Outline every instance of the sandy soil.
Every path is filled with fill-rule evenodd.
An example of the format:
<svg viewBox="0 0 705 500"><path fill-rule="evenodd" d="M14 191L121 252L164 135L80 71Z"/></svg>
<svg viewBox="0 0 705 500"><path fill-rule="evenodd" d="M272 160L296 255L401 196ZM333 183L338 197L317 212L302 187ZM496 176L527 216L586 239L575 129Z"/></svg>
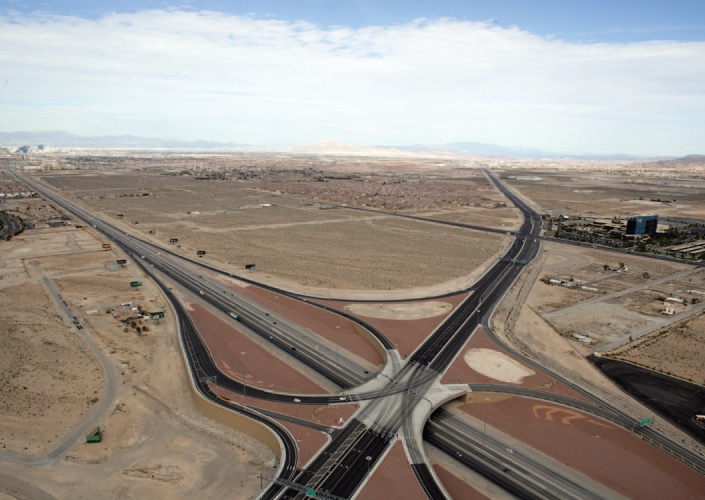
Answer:
<svg viewBox="0 0 705 500"><path fill-rule="evenodd" d="M587 361L584 357L591 349L570 338L561 335L537 312L546 300L555 300L550 294L559 287L551 287L539 281L554 262L565 272L570 268L571 259L575 258L576 267L590 265L590 260L586 257L592 250L579 247L544 243L538 259L525 270L496 310L492 320L493 332L524 354L534 359L546 367L557 372L582 386L596 396L636 416L649 415L650 411L628 396ZM700 453L704 452L703 447L662 419L655 424L660 431ZM574 324L575 331L591 336L592 316L589 321ZM595 315L607 321L612 321L610 316L604 318L605 310L595 305ZM661 269L665 277L670 271L681 271L680 267L675 269L665 268ZM554 253L560 258L554 260Z"/></svg>
<svg viewBox="0 0 705 500"><path fill-rule="evenodd" d="M59 272L74 269L75 255L81 255L89 267L98 267L115 255L100 251L101 243L85 231L68 228L48 228L27 230L9 242L3 242L3 250L0 256L0 278L8 282L45 273L53 275Z"/></svg>
<svg viewBox="0 0 705 500"><path fill-rule="evenodd" d="M520 384L524 378L535 374L535 372L503 353L492 349L480 348L473 348L466 350L463 358L466 364L472 369L483 375L499 381L516 384Z"/></svg>
<svg viewBox="0 0 705 500"><path fill-rule="evenodd" d="M495 208L465 207L461 210L446 211L440 212L420 211L415 215L421 215L437 219L461 223L504 229L515 229L519 227L521 223L521 218L520 214L515 208L502 206Z"/></svg>
<svg viewBox="0 0 705 500"><path fill-rule="evenodd" d="M324 310L318 307L274 293L258 287L247 287L240 292L246 296L255 300L276 314L280 315L309 330L328 343L332 347L336 346L344 351L365 361L380 369L385 361L372 339L355 323L338 314Z"/></svg>
<svg viewBox="0 0 705 500"><path fill-rule="evenodd" d="M701 313L693 317L665 328L653 335L632 343L624 347L609 353L610 357L631 362L670 375L685 379L705 386L705 375L703 371L703 364L705 348L705 316Z"/></svg>
<svg viewBox="0 0 705 500"><path fill-rule="evenodd" d="M556 393L591 402L591 400L542 371L537 371L527 364L506 351L489 338L482 328L478 328L473 334L463 350L459 354L443 376L441 382L445 384L459 383L476 384L511 384ZM479 393L470 393L466 397L470 399L477 398ZM467 362L466 357L469 353L472 363ZM476 353L482 353L484 359L480 358Z"/></svg>
<svg viewBox="0 0 705 500"><path fill-rule="evenodd" d="M91 209L112 217L117 224L167 245L170 238L179 238L180 251L192 256L199 248L208 251L206 257L241 271L245 264L256 263L257 269L251 276L265 281L280 278L310 287L330 287L348 289L389 290L434 285L464 276L490 258L505 244L503 236L366 213L347 210L326 210L304 205L300 200L274 199L267 193L251 191L257 184L225 182L214 185L188 179L145 176L136 173L129 176L92 174L43 176L50 182L61 187L64 195L77 197ZM517 221L513 211L505 220ZM133 196L138 193L150 196Z"/></svg>
<svg viewBox="0 0 705 500"><path fill-rule="evenodd" d="M102 390L104 374L87 347L60 315L48 297L41 283L30 282L0 287L0 308L3 312L0 324L0 338L2 354L0 358L0 389L2 393L0 400L0 440L3 449L27 454L40 455L85 414L90 407L96 403Z"/></svg>
<svg viewBox="0 0 705 500"><path fill-rule="evenodd" d="M23 238L3 245L3 270L24 268L23 260L36 278L23 271L0 281L0 303L4 311L0 332L4 355L0 359L2 375L2 442L4 449L39 455L88 409L102 388L102 371L69 326L64 324L38 279L41 272L49 273L69 308L118 369L117 399L111 410L98 420L104 436L100 444L75 443L63 460L46 469L3 461L1 468L6 475L20 477L57 498L95 498L98 491L101 498L219 498L230 496L253 498L259 490L259 472L271 473L274 456L267 448L250 437L202 417L193 404L173 322L164 297L135 268L114 266L116 253L96 251L101 242L82 232L66 228L27 231ZM121 303L130 301L146 310L167 309L167 318L158 323L135 318L135 328L116 319L137 314ZM143 279L143 286L136 290L128 286L133 279Z"/></svg>
<svg viewBox="0 0 705 500"><path fill-rule="evenodd" d="M375 304L364 303L347 305L345 309L355 315L385 319L398 319L413 320L427 318L448 314L453 307L451 303L438 301L431 301L423 302L422 301L413 303Z"/></svg>
<svg viewBox="0 0 705 500"><path fill-rule="evenodd" d="M295 424L288 422L281 422L281 424L287 428L296 439L299 449L299 453L297 466L303 468L308 464L321 448L330 441L330 437L325 433Z"/></svg>
<svg viewBox="0 0 705 500"><path fill-rule="evenodd" d="M663 178L642 179L635 183L636 177L625 175L619 171L611 172L602 168L577 170L558 172L545 169L531 171L523 170L520 174L503 172L502 179L533 200L543 209L550 212L565 214L596 215L604 217L627 216L649 213L658 213L662 219L668 216L691 217L703 217L702 188L699 182L688 181L663 183ZM509 179L509 175L529 176L534 175L541 177L541 181ZM677 200L675 204L668 205L658 202L650 202L654 198ZM659 176L658 169L654 169L650 175ZM687 174L684 168L681 173ZM664 173L664 177L671 175Z"/></svg>

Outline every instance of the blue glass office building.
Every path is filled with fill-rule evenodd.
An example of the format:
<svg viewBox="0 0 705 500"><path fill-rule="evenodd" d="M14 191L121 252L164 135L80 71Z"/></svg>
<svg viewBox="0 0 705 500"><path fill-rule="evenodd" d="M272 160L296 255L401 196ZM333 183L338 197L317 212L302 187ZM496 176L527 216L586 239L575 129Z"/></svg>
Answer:
<svg viewBox="0 0 705 500"><path fill-rule="evenodd" d="M658 215L647 215L643 216L630 217L627 222L626 234L631 235L654 234L656 231L658 224Z"/></svg>

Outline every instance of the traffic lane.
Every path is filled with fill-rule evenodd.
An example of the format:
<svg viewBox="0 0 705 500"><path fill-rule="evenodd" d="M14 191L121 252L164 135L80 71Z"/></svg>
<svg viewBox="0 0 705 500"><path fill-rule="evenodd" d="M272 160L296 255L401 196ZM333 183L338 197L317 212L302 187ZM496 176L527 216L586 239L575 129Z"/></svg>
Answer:
<svg viewBox="0 0 705 500"><path fill-rule="evenodd" d="M252 314L239 303L235 304L230 297L213 287L205 280L201 281L198 275L184 271L160 255L151 256L151 249L138 248L132 249L141 252L142 261L151 263L153 257L157 269L186 288L226 314L236 312L240 322L261 337L279 348L285 353L306 364L343 388L349 388L361 385L372 376L369 368L359 366L346 357L321 344L313 345L310 340L277 326L276 321L269 318L264 319Z"/></svg>
<svg viewBox="0 0 705 500"><path fill-rule="evenodd" d="M493 428L570 467L599 483L629 498L699 498L698 492L705 491L705 477L692 468L670 455L670 450L663 452L648 439L642 439L639 426L631 433L628 423L624 429L622 422L610 423L610 413L600 413L600 408L593 408L589 411L544 400L524 397L506 397L492 401L487 408L487 422ZM479 422L485 420L485 407L481 404L469 404L461 407L462 411L469 414Z"/></svg>
<svg viewBox="0 0 705 500"><path fill-rule="evenodd" d="M516 472L521 480L523 475L530 478L530 488L537 486L539 490L550 492L557 498L568 498L600 500L606 496L617 499L620 495L613 491L595 491L590 486L593 481L574 470L557 463L552 459L536 453L526 454L520 449L502 440L491 428L489 433L472 425L459 415L443 407L434 413L429 421L429 427L424 431L431 435L438 432L439 437L458 449L453 457L460 461L468 455L480 453L488 455L489 460L499 464L504 468L510 468ZM559 466L565 474L558 473Z"/></svg>
<svg viewBox="0 0 705 500"><path fill-rule="evenodd" d="M332 354L323 359L305 343L299 343L289 337L292 343L298 344L298 348L291 345L292 350L291 354L310 365L315 369L322 370L328 375L336 377L334 373L338 371L338 382L341 387L350 387L361 385L369 377L353 379L351 375L361 371L366 375L364 369L350 371L351 367L347 365L346 369L340 369L341 358L337 352L334 360ZM160 255L152 255L154 250L146 244L136 240L128 238L107 223L101 221L82 210L63 200L56 200L56 202L63 206L67 204L74 208L74 215L78 215L90 222L96 230L99 226L102 231L108 234L122 247L127 251L133 251L144 259L144 254L151 254L154 261L161 261L162 271L185 278L185 273L179 273L173 266L167 267L166 258L160 259ZM204 285L195 281L190 288L194 292ZM319 363L312 361L311 357L318 358ZM340 377L345 377L348 381L343 381ZM266 335L268 341L272 335ZM325 368L326 365L333 368ZM189 287L188 283L183 285ZM306 354L309 358L305 359ZM342 363L347 362L343 359Z"/></svg>
<svg viewBox="0 0 705 500"><path fill-rule="evenodd" d="M518 474L509 467L504 465L499 461L490 457L486 454L474 453L462 447L462 444L454 443L449 436L438 433L427 433L424 437L427 442L451 456L463 464L479 473L495 484L511 494L523 500L560 500L561 497L548 492L540 492L538 488L530 484L523 476Z"/></svg>

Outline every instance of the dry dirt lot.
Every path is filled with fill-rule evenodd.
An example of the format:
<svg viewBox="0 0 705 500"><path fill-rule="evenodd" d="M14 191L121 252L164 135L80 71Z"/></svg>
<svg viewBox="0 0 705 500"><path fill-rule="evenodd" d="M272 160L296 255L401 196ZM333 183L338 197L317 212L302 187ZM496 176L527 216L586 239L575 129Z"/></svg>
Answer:
<svg viewBox="0 0 705 500"><path fill-rule="evenodd" d="M532 200L548 213L574 215L588 215L606 217L618 216L623 217L649 213L658 213L662 219L672 216L705 218L705 207L703 203L702 192L705 185L701 180L681 180L664 177L643 178L635 171L630 176L623 171L594 168L577 169L561 171L540 169L534 169L517 171L505 170L501 172L501 179ZM542 180L510 179L509 176L538 177ZM669 205L650 201L653 199L676 200Z"/></svg>
<svg viewBox="0 0 705 500"><path fill-rule="evenodd" d="M265 281L278 278L308 286L352 289L385 290L429 286L468 275L505 245L504 237L497 235L342 209L323 210L307 201L276 196L252 189L260 184L226 181L198 181L187 178L141 174L91 174L43 175L44 180L61 188L63 196L76 197L91 209L111 217L125 228L136 231L166 246L171 238L179 238L177 250L191 256L198 250L206 250L206 258L242 271L245 264L257 264L252 277ZM502 215L491 219L496 224L516 225L516 215L511 209L497 211ZM469 208L464 214L450 216L470 223L474 219ZM487 221L489 216L484 210L476 222ZM145 193L150 196L128 196Z"/></svg>
<svg viewBox="0 0 705 500"><path fill-rule="evenodd" d="M440 211L417 211L415 215L464 224L472 224L495 228L511 230L518 228L521 223L521 216L517 209L505 206L492 207L494 208L474 207L464 207L460 209Z"/></svg>
<svg viewBox="0 0 705 500"><path fill-rule="evenodd" d="M657 299L669 290L675 290L669 278L689 271L693 266L659 261L637 256L622 255L595 249L555 243L543 244L543 257L537 269L541 279L573 280L572 285L581 284L599 290L594 292L536 281L532 287L526 303L531 310L524 313L537 315L552 328L578 345L571 335L577 333L595 339L590 348L598 347L600 342L610 342L650 325L658 325L662 318L660 314L654 314L654 308L663 309L662 302ZM605 263L617 269L617 260L625 265L627 272L604 270Z"/></svg>
<svg viewBox="0 0 705 500"><path fill-rule="evenodd" d="M0 358L0 443L4 450L34 455L40 455L84 415L97 400L102 390L104 374L86 346L56 310L39 281L0 287L0 308L3 312L0 324L0 348L3 354Z"/></svg>
<svg viewBox="0 0 705 500"><path fill-rule="evenodd" d="M271 451L250 437L203 417L193 404L173 322L165 301L156 288L129 264L126 269L115 265L118 253L94 251L101 243L88 232L68 228L31 230L4 246L2 269L18 270L0 281L0 307L4 310L0 330L3 355L0 359L1 370L0 441L5 450L41 457L102 395L104 375L94 357L43 289L41 276L51 277L70 309L117 369L117 392L113 406L98 420L104 435L100 444L85 444L82 439L73 444L64 458L48 468L1 461L0 493L10 477L20 478L56 498L222 498L226 497L253 498L259 490L259 472L271 474L274 457ZM167 318L159 323L135 318L135 328L116 319L136 314L125 302L132 302L148 311L167 309ZM132 279L143 279L143 286L135 290L128 286ZM79 248L71 248L71 241L82 242Z"/></svg>
<svg viewBox="0 0 705 500"><path fill-rule="evenodd" d="M554 328L555 317L548 321L543 317L549 312L576 309L571 313L559 318L566 333L578 333L596 338L604 334L604 340L616 335L616 329L628 332L628 321L646 322L654 320L650 317L630 311L615 301L609 303L597 302L586 308L582 303L602 298L588 292L580 292L559 286L550 286L539 280L546 276L574 274L579 277L581 270L587 270L614 254L602 251L553 243L544 243L538 258L520 277L497 309L492 320L493 331L520 351L584 387L600 398L626 410L633 415L648 415L650 411L628 397L586 360L584 356L593 351L595 346L587 346L567 335L563 335ZM637 271L650 270L667 284L672 273L687 271L689 266L658 267L661 263L655 263L655 268L648 267L653 261L642 258L643 262L630 262L628 267ZM656 425L659 430L680 441L685 440L690 447L703 454L705 449L661 419ZM700 370L688 361L681 364L681 371L690 373L689 377L697 377ZM660 345L654 344L655 357L667 352L668 346L661 350ZM702 351L693 351L693 359L702 358ZM658 279L645 280L646 285ZM629 290L620 285L619 290Z"/></svg>
<svg viewBox="0 0 705 500"><path fill-rule="evenodd" d="M666 374L675 376L705 386L705 374L703 370L705 347L705 316L701 313L690 318L662 329L653 335L610 353L610 357L634 363Z"/></svg>

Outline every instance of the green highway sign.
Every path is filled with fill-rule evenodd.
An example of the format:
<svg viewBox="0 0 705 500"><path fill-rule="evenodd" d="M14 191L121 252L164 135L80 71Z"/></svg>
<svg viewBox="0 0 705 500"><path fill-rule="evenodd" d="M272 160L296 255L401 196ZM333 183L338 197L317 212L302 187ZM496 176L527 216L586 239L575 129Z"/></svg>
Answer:
<svg viewBox="0 0 705 500"><path fill-rule="evenodd" d="M650 424L654 422L655 418L654 417L651 417L644 419L639 422L639 426L643 426L642 427Z"/></svg>
<svg viewBox="0 0 705 500"><path fill-rule="evenodd" d="M316 490L310 488L306 488L306 490L305 494L308 496L315 498L317 495L317 494Z"/></svg>
<svg viewBox="0 0 705 500"><path fill-rule="evenodd" d="M130 283L130 287L138 287L142 285L142 282L140 281L133 281L131 282Z"/></svg>

